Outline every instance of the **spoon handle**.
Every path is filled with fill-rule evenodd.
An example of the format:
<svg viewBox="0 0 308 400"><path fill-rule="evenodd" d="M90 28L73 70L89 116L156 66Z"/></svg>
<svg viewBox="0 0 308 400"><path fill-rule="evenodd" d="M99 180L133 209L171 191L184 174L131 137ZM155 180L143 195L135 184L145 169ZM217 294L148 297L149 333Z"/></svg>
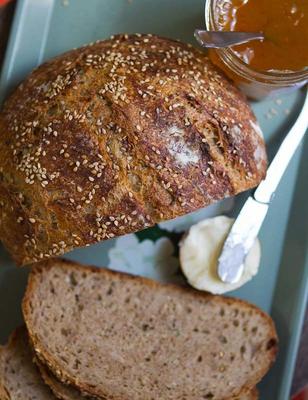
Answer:
<svg viewBox="0 0 308 400"><path fill-rule="evenodd" d="M209 31L198 29L194 30L194 35L199 44L204 47L211 48L223 48L238 44L245 43L252 40L260 39L264 39L263 33L259 32L243 32L229 31L231 32L225 31Z"/></svg>

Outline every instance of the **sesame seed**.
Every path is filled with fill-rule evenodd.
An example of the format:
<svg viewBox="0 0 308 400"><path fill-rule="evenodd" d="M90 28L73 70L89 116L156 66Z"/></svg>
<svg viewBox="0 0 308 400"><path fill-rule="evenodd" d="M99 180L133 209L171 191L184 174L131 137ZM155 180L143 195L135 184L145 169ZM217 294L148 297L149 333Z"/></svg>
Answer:
<svg viewBox="0 0 308 400"><path fill-rule="evenodd" d="M36 224L36 219L32 218L29 218L30 223L34 224L35 222Z"/></svg>

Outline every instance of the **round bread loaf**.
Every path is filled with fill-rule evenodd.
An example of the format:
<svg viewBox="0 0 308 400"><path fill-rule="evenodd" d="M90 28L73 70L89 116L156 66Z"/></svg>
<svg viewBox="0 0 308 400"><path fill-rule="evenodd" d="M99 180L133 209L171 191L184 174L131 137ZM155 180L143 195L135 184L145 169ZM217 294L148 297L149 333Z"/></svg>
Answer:
<svg viewBox="0 0 308 400"><path fill-rule="evenodd" d="M0 117L0 238L18 264L27 264L105 239L147 228L160 221L170 219L193 211L223 198L255 186L265 176L266 162L264 142L252 111L242 95L208 59L204 53L186 44L156 36L135 34L121 35L68 52L47 62L31 73L6 102Z"/></svg>

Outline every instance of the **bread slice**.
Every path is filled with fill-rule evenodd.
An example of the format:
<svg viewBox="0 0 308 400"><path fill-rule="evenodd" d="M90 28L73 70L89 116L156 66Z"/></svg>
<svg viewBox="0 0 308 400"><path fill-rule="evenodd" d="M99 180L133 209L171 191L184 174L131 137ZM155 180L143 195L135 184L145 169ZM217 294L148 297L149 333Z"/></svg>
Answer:
<svg viewBox="0 0 308 400"><path fill-rule="evenodd" d="M55 400L56 398L45 384L40 375L37 368L32 361L32 353L28 341L27 333L25 328L18 328L11 336L7 345L0 348L0 400Z"/></svg>
<svg viewBox="0 0 308 400"><path fill-rule="evenodd" d="M83 396L80 391L75 388L71 385L67 385L61 382L51 373L49 369L36 358L36 362L39 368L41 374L46 384L50 387L53 392L59 399L66 400L90 400L95 398L87 397ZM258 400L258 392L257 388L253 388L250 392L242 394L231 400Z"/></svg>
<svg viewBox="0 0 308 400"><path fill-rule="evenodd" d="M39 367L40 372L46 384L50 387L53 392L59 399L66 400L91 400L96 398L87 397L83 396L80 391L75 388L71 385L67 385L61 382L51 373L49 369L36 358L36 362ZM256 387L249 392L241 394L231 400L258 400L258 391Z"/></svg>
<svg viewBox="0 0 308 400"><path fill-rule="evenodd" d="M83 393L102 398L122 400L157 399L227 399L251 390L267 371L274 360L277 349L277 338L273 322L270 317L256 307L240 300L215 296L171 285L163 285L147 279L135 277L106 270L81 266L64 260L52 260L38 264L32 270L23 304L23 311L28 330L37 356L59 380L74 386Z"/></svg>
<svg viewBox="0 0 308 400"><path fill-rule="evenodd" d="M49 370L45 365L40 362L37 357L35 361L38 366L42 377L45 382L50 388L57 398L64 400L89 400L94 399L87 396L83 396L79 390L70 385L65 384L58 380Z"/></svg>
<svg viewBox="0 0 308 400"><path fill-rule="evenodd" d="M39 371L33 363L32 358L32 354L28 341L27 333L25 328L20 328L12 334L8 344L0 349L0 400L55 400L56 397L63 400L91 400L91 397L84 398L79 391L70 386L65 385L59 381L50 373L46 367L39 363L39 368L43 378L39 375ZM258 398L253 396L253 390L251 394L240 396L237 400L253 400ZM52 395L50 390L43 384L43 379L50 387L55 396Z"/></svg>

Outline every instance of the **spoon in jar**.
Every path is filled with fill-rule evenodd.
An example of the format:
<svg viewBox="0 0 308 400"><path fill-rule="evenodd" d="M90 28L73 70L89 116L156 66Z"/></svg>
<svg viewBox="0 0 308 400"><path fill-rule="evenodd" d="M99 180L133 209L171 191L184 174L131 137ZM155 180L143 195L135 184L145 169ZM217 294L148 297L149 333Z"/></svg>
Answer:
<svg viewBox="0 0 308 400"><path fill-rule="evenodd" d="M223 48L239 44L245 43L249 41L259 39L264 39L264 36L262 32L248 32L226 31L209 31L198 29L194 30L194 36L200 45L207 48Z"/></svg>

